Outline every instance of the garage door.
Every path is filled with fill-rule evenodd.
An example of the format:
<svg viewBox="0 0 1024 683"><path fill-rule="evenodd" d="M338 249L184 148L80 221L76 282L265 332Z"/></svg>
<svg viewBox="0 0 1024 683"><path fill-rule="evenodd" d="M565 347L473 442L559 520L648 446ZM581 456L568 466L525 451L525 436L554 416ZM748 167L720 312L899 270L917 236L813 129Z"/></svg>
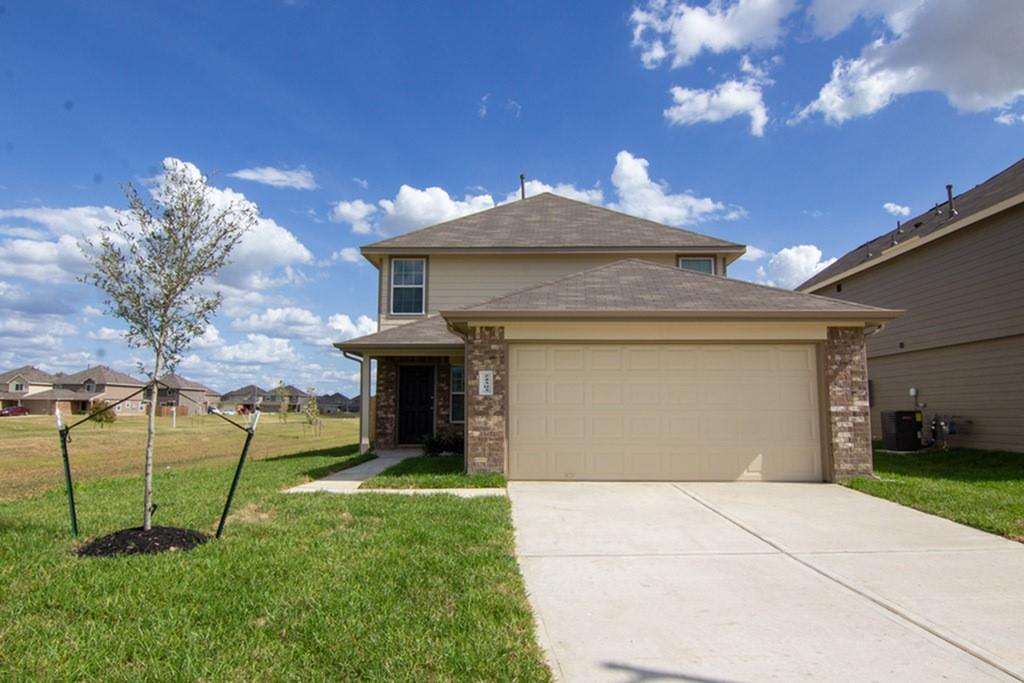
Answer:
<svg viewBox="0 0 1024 683"><path fill-rule="evenodd" d="M711 480L818 481L822 479L817 367L814 345L767 345L610 345L514 344L510 346L509 472L516 479L645 480Z"/></svg>

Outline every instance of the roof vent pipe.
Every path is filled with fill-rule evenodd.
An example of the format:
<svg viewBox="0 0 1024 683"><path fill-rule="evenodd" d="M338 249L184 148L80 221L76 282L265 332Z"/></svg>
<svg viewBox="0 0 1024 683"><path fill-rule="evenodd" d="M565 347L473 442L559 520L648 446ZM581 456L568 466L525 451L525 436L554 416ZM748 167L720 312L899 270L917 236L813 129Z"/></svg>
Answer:
<svg viewBox="0 0 1024 683"><path fill-rule="evenodd" d="M526 199L525 180L525 174L520 174L519 179L520 179L521 193L521 199Z"/></svg>
<svg viewBox="0 0 1024 683"><path fill-rule="evenodd" d="M953 193L953 184L947 184L946 186L948 202L948 214L950 218L958 214L954 206Z"/></svg>

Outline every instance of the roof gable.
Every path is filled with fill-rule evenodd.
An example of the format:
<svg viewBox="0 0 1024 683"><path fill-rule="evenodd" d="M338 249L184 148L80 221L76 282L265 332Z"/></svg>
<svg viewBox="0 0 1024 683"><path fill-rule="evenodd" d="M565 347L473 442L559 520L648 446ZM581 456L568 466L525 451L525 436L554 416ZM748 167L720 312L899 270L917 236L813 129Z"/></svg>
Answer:
<svg viewBox="0 0 1024 683"><path fill-rule="evenodd" d="M81 384L92 383L104 385L110 384L134 386L146 386L144 382L124 373L119 372L103 365L98 365L86 369L79 372L67 375L59 375L59 382L63 384Z"/></svg>
<svg viewBox="0 0 1024 683"><path fill-rule="evenodd" d="M620 250L652 249L657 250L713 250L743 252L745 248L741 245L549 193L544 193L525 199L512 202L364 246L363 254L416 250L477 251L516 249L541 250L603 249Z"/></svg>
<svg viewBox="0 0 1024 683"><path fill-rule="evenodd" d="M830 298L794 292L719 276L700 273L638 259L624 259L462 309L441 312L449 320L466 320L486 314L507 315L511 313L592 314L596 317L614 314L645 314L651 317L691 315L695 317L817 317L826 318L832 316L871 319L896 317L897 312Z"/></svg>
<svg viewBox="0 0 1024 683"><path fill-rule="evenodd" d="M0 383L6 383L11 381L18 377L20 377L28 383L44 384L53 382L53 376L33 366L23 366L15 369L0 373Z"/></svg>

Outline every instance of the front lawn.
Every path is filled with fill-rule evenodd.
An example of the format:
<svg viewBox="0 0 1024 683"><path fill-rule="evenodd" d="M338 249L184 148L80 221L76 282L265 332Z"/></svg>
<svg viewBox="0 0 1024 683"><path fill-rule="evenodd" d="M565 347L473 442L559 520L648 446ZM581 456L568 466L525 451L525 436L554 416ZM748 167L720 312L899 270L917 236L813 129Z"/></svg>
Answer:
<svg viewBox="0 0 1024 683"><path fill-rule="evenodd" d="M847 483L852 488L958 522L1024 542L1024 454L966 449L951 449L947 451L932 451L915 454L895 454L874 452L874 471L879 480L855 479Z"/></svg>
<svg viewBox="0 0 1024 683"><path fill-rule="evenodd" d="M464 469L464 457L461 455L451 456L415 457L409 458L364 481L359 487L365 489L405 489L418 488L427 489L450 488L505 488L506 478L501 473L487 473L465 474Z"/></svg>
<svg viewBox="0 0 1024 683"><path fill-rule="evenodd" d="M284 494L281 489L358 462L354 446L252 461L246 467L225 536L188 552L101 559L76 557L72 550L89 538L139 523L142 489L138 478L99 479L77 488L82 536L76 542L68 536L66 502L61 490L0 504L0 680L240 681L311 680L551 680L534 636L533 623L514 556L509 504L506 498L470 499L376 495ZM230 465L159 471L155 478L156 524L191 527L212 535L234 469Z"/></svg>

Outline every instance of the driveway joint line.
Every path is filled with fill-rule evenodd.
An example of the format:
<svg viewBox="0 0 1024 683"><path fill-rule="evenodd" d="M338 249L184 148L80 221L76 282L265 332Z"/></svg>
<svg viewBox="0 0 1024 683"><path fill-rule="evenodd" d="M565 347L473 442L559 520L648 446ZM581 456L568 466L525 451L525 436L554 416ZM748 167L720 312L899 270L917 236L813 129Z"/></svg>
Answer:
<svg viewBox="0 0 1024 683"><path fill-rule="evenodd" d="M762 551L698 551L667 553L569 553L565 554L551 553L519 553L520 557L532 559L550 559L611 558L666 558L689 557L750 556L764 556L781 554L777 549Z"/></svg>
<svg viewBox="0 0 1024 683"><path fill-rule="evenodd" d="M779 543L763 536L738 520L723 512L690 491L674 483L670 485L681 493L737 527L779 551L780 553L825 578L884 609L899 618L939 639L966 654L994 668L1016 680L1024 683L1024 675L1018 673L971 647L919 620L883 598L875 596L801 558L787 549Z"/></svg>

